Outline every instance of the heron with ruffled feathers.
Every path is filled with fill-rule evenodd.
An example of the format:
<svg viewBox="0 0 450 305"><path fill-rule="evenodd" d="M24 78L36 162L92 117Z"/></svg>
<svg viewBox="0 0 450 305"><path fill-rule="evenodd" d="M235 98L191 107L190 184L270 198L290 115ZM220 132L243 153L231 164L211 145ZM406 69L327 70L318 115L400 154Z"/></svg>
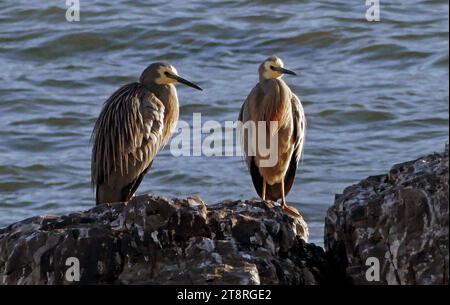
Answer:
<svg viewBox="0 0 450 305"><path fill-rule="evenodd" d="M95 124L92 136L93 147L92 151L91 172L92 184L95 189L96 197L96 204L119 202L126 202L131 199L151 166L156 155L168 141L176 125L179 115L179 107L177 93L175 85L182 84L201 90L199 86L179 76L177 70L168 63L153 63L144 70L138 82L125 85L112 94L104 104L103 108Z"/></svg>

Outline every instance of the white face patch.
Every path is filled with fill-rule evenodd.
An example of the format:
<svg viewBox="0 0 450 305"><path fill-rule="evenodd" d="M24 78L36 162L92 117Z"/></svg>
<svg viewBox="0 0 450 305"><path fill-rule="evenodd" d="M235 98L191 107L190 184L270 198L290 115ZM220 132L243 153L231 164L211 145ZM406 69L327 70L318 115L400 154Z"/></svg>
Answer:
<svg viewBox="0 0 450 305"><path fill-rule="evenodd" d="M178 73L177 71L173 66L169 65L168 66L164 66L160 67L157 71L158 71L159 77L154 82L160 85L164 85L177 83L178 82L174 79L166 76L166 72L167 72L173 75L177 75L178 77Z"/></svg>
<svg viewBox="0 0 450 305"><path fill-rule="evenodd" d="M275 61L267 61L264 63L264 67L263 78L266 79L277 79L282 77L283 73L279 72L280 71L275 71L271 69L271 66L275 67L279 67L283 68L284 67L284 63L283 62L280 58L276 57Z"/></svg>

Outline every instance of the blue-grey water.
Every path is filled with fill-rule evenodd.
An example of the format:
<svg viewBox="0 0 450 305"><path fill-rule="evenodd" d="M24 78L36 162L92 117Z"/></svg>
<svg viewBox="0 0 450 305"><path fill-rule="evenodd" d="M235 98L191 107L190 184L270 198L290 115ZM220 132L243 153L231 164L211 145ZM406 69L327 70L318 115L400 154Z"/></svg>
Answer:
<svg viewBox="0 0 450 305"><path fill-rule="evenodd" d="M287 200L299 209L308 221L313 242L321 243L326 209L333 203L335 193L367 176L386 172L392 164L444 149L449 133L449 37L449 1L407 1L381 0L380 22L366 22L366 1L269 0L245 1L80 1L80 22L67 22L65 1L0 0L0 227L37 214L59 214L94 206L93 192L90 188L90 134L103 102L119 86L136 80L149 62L168 61L176 67L181 75L200 84L205 91L199 92L183 86L178 89L181 107L181 119L190 122L193 112L201 112L204 120L235 120L245 97L257 81L257 66L268 56L276 54L284 60L285 66L297 72L297 77L285 77L286 81L302 100L309 124L303 163L299 165L296 183ZM158 157L137 193L151 192L169 197L199 195L210 204L226 199L245 199L257 196L241 157L173 157L167 147Z"/></svg>

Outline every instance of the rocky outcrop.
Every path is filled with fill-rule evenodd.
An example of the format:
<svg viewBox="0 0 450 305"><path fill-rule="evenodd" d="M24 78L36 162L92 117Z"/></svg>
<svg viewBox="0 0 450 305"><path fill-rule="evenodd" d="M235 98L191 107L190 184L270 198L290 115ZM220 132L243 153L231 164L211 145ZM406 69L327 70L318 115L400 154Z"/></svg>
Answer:
<svg viewBox="0 0 450 305"><path fill-rule="evenodd" d="M278 206L259 201L247 201L225 202L209 207L199 198L167 200L163 197L146 195L135 198L126 205L122 203L98 206L87 211L63 216L33 217L0 230L0 279L2 284L72 284L67 279L74 279L73 275L66 278L72 256L79 261L80 283L152 284L319 284L332 277L332 273L322 248L307 243L308 229L302 218L295 219L283 214Z"/></svg>
<svg viewBox="0 0 450 305"><path fill-rule="evenodd" d="M431 155L412 161L393 166L388 174L370 177L345 189L342 195L337 195L334 205L327 212L325 227L325 247L341 264L354 284L448 284L449 238L449 217L448 213L449 201L449 163L447 146L445 153ZM374 279L376 263L373 258L379 262L380 281L368 281L365 272L369 272L369 279Z"/></svg>
<svg viewBox="0 0 450 305"><path fill-rule="evenodd" d="M308 243L308 230L303 218L293 219L272 203L259 201L228 201L208 206L199 197L173 200L147 195L136 197L127 204L121 203L98 206L87 211L61 216L34 217L0 229L0 284L75 284L100 283L123 284L297 284L301 285L333 283L364 284L448 284L448 237L449 229L448 206L448 147L444 154L435 154L394 166L388 174L370 177L344 190L327 212L325 223L325 253L322 248ZM79 282L74 270L79 270Z"/></svg>

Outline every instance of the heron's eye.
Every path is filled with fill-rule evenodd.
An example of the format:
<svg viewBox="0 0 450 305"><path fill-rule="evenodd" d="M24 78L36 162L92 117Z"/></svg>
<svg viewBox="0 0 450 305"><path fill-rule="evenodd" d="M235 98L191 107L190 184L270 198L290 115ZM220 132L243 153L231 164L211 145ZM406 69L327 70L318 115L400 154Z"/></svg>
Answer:
<svg viewBox="0 0 450 305"><path fill-rule="evenodd" d="M270 69L274 70L274 65L273 67L271 64Z"/></svg>
<svg viewBox="0 0 450 305"><path fill-rule="evenodd" d="M164 73L166 77L169 77L170 75L170 73L166 71Z"/></svg>

